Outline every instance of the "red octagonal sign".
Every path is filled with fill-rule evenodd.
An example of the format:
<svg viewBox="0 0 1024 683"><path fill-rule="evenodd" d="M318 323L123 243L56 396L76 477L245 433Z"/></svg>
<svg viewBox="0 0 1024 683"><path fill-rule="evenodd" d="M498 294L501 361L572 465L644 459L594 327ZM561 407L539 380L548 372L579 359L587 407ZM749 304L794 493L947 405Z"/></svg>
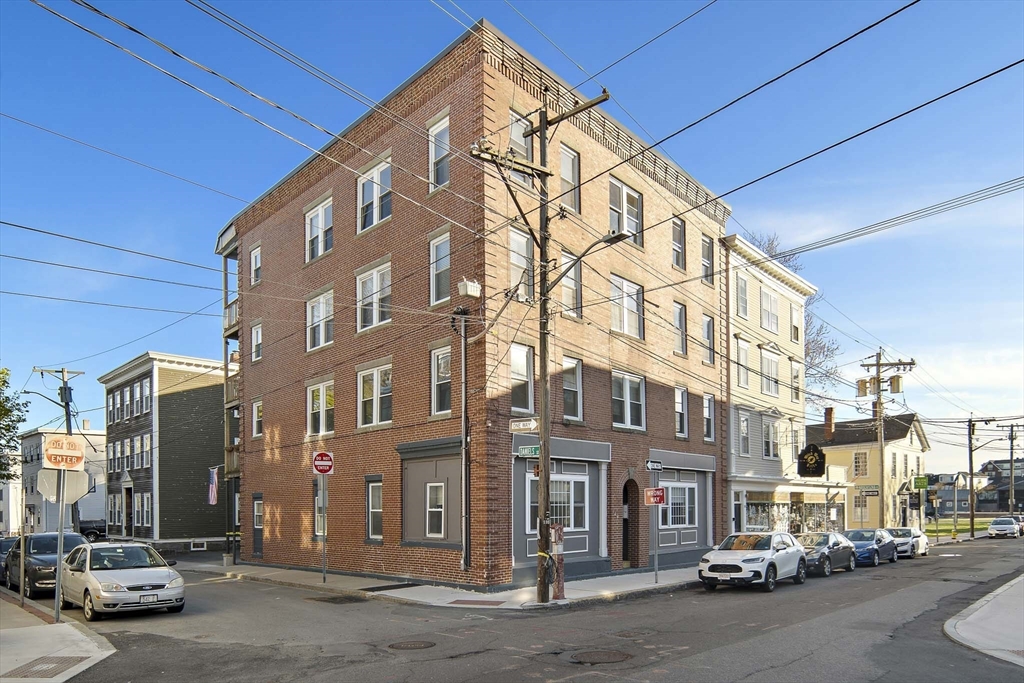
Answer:
<svg viewBox="0 0 1024 683"><path fill-rule="evenodd" d="M313 459L313 466L316 473L325 475L328 474L333 474L334 465L333 454L326 452L319 452L314 454Z"/></svg>

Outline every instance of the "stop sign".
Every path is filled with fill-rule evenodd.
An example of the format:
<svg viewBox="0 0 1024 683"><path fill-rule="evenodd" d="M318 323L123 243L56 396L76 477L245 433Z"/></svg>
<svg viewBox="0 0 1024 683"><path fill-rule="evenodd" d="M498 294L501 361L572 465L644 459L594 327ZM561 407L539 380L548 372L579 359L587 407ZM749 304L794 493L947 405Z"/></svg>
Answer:
<svg viewBox="0 0 1024 683"><path fill-rule="evenodd" d="M324 475L333 474L334 465L333 454L326 452L319 452L314 454L313 461L313 466L316 473Z"/></svg>

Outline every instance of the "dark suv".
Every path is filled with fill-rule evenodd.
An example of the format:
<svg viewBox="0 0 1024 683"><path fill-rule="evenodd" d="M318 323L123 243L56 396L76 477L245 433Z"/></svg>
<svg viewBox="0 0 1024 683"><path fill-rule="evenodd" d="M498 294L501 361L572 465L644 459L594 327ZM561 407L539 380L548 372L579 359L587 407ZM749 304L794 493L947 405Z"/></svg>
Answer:
<svg viewBox="0 0 1024 683"><path fill-rule="evenodd" d="M41 591L51 591L55 589L56 578L55 573L58 562L57 552L58 536L56 532L29 534L25 539L25 577L24 596L32 599ZM20 579L21 544L17 542L9 551L5 560L5 585L10 590L19 585ZM82 535L65 531L63 551L66 556L72 549L89 542Z"/></svg>

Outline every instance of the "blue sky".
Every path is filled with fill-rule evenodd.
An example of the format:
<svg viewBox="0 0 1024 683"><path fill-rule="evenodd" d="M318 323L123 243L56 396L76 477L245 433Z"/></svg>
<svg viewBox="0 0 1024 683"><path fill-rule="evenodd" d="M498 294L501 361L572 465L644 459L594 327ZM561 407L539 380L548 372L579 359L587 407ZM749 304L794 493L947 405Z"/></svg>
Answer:
<svg viewBox="0 0 1024 683"><path fill-rule="evenodd" d="M820 316L864 343L839 334L845 364L866 356L883 340L893 356L915 357L921 365L907 380L905 403L929 418L1024 412L1024 199L1020 192L804 256L804 274L852 322L825 304ZM920 4L762 92L666 143L673 158L714 192L724 191L1024 56L1024 2L928 2ZM26 1L0 1L0 111L247 199L255 197L309 155L307 150L208 100ZM1024 68L1019 67L825 155L729 197L735 216L748 230L779 232L786 247L853 229L1024 174ZM0 117L0 219L217 267L213 246L217 232L243 204L66 141ZM892 2L720 2L598 78L629 111L610 102L608 111L642 135L630 115L659 138L901 6ZM221 2L216 5L375 99L383 97L465 30L427 0L402 2ZM134 3L97 0L97 6L331 129L341 129L362 113L363 107L254 45L183 2ZM14 387L45 391L56 383L29 375L33 364L52 367L131 341L182 316L0 296L0 363L12 369ZM589 71L597 70L706 3L703 2L596 3L515 0L516 7ZM147 283L0 259L0 289L148 307L219 314L219 292ZM2 227L0 253L218 287L217 274ZM70 364L88 374L75 381L77 406L84 411L103 404L97 376L148 349L208 357L220 355L219 317L194 317L120 350ZM70 2L45 0L46 4L319 148L326 137L264 106ZM503 2L456 1L474 19L483 16L573 84L584 79L580 72ZM929 459L931 471L965 468L963 435L929 427L935 449ZM26 429L56 417L57 408L35 398ZM981 457L1005 457L1005 440L983 451ZM850 380L860 376L856 363L844 367ZM469 23L447 0L437 3ZM601 88L590 82L582 91L593 96ZM839 417L859 416L843 407Z"/></svg>

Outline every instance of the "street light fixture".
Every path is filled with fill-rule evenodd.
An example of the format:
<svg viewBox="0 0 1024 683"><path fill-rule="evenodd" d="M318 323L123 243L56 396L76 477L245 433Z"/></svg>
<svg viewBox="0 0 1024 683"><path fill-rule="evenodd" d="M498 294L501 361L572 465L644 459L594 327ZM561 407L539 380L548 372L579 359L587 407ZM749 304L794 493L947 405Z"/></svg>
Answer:
<svg viewBox="0 0 1024 683"><path fill-rule="evenodd" d="M589 254L592 250L601 245L612 245L623 241L629 238L630 234L623 231L606 234L595 241L583 250L581 254L575 257L573 261L558 274L548 285L548 292L552 291L559 282L581 262L583 258Z"/></svg>

